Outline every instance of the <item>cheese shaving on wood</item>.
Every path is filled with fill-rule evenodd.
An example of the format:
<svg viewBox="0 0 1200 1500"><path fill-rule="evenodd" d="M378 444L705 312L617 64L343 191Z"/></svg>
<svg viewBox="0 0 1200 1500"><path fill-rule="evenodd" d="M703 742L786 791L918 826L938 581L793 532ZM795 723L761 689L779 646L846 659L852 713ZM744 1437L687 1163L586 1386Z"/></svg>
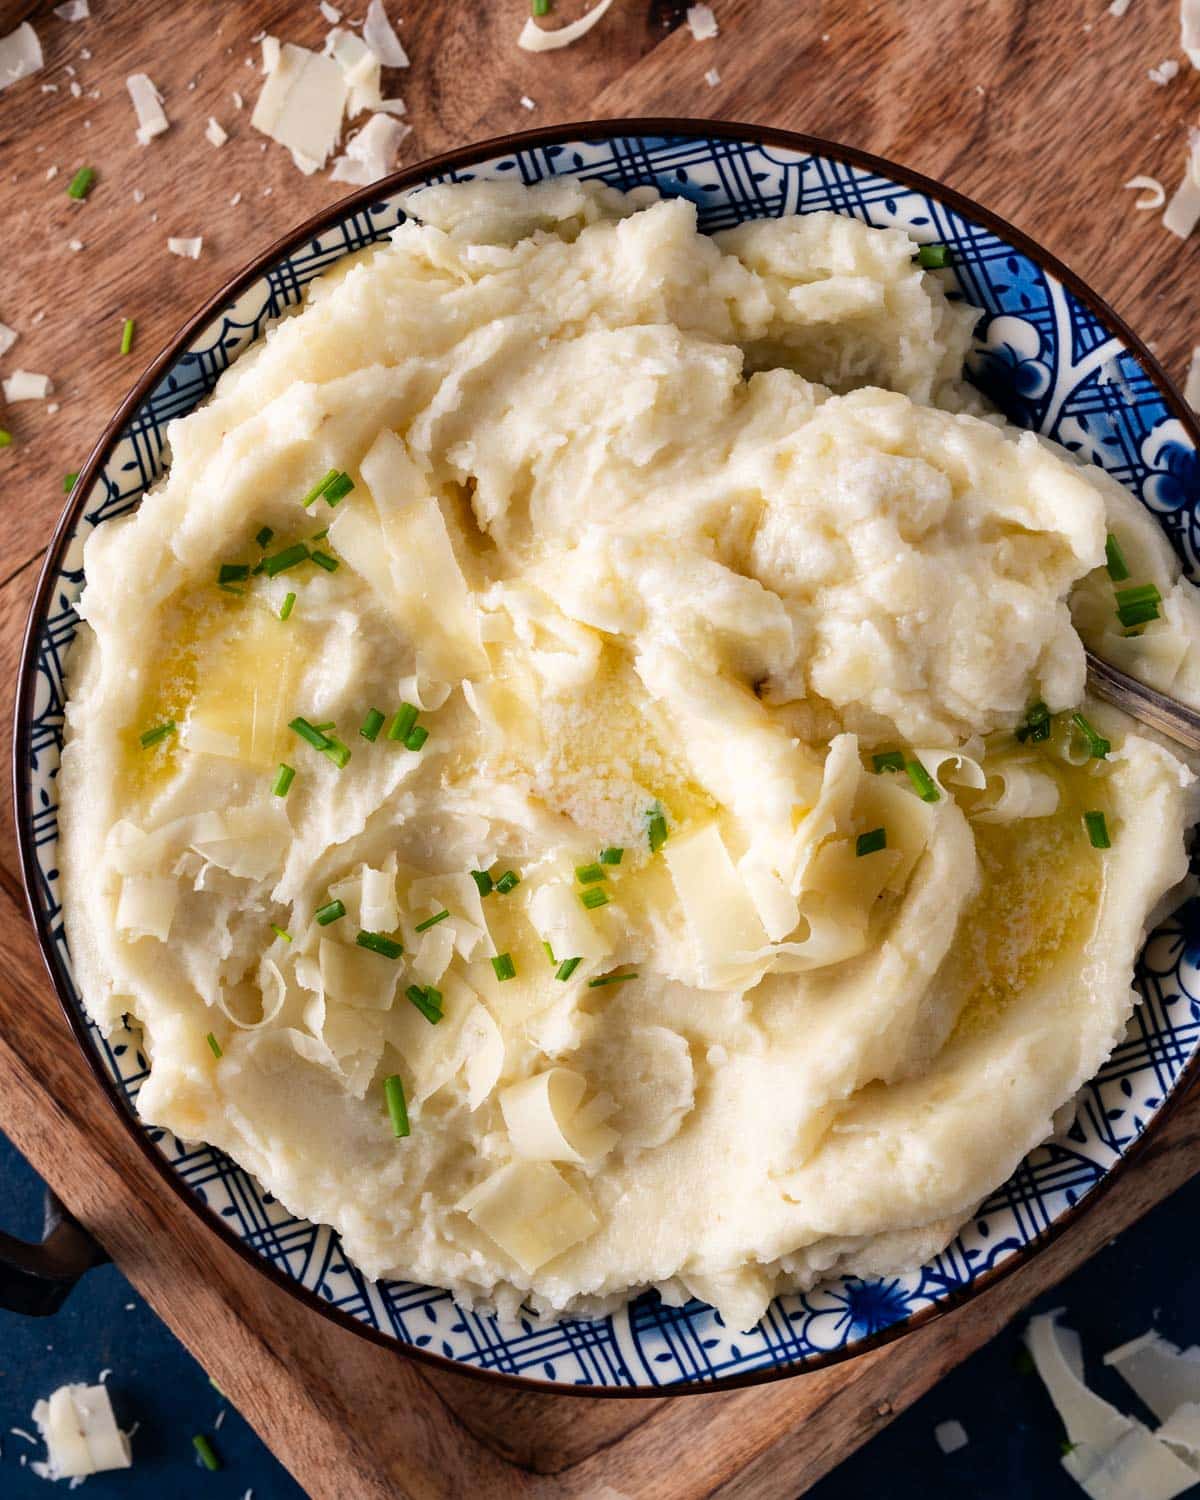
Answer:
<svg viewBox="0 0 1200 1500"><path fill-rule="evenodd" d="M167 247L170 253L195 260L199 258L203 247L203 239L200 235L195 237L169 237L167 241Z"/></svg>
<svg viewBox="0 0 1200 1500"><path fill-rule="evenodd" d="M387 15L381 0L370 0L363 26L363 39L384 67L405 68L409 66L409 59Z"/></svg>
<svg viewBox="0 0 1200 1500"><path fill-rule="evenodd" d="M1181 46L1194 67L1200 68L1200 0L1181 0L1180 10Z"/></svg>
<svg viewBox="0 0 1200 1500"><path fill-rule="evenodd" d="M222 147L228 141L228 134L214 117L209 117L205 132L205 137L213 147Z"/></svg>
<svg viewBox="0 0 1200 1500"><path fill-rule="evenodd" d="M342 20L342 12L332 5L328 3L328 0L320 0L319 9L322 16L329 24L336 25Z"/></svg>
<svg viewBox="0 0 1200 1500"><path fill-rule="evenodd" d="M934 1430L934 1438L943 1454L950 1454L968 1445L969 1440L966 1432L961 1423L956 1420L950 1420L937 1425Z"/></svg>
<svg viewBox="0 0 1200 1500"><path fill-rule="evenodd" d="M128 1437L117 1427L107 1389L104 1385L67 1384L57 1389L47 1399L36 1402L32 1416L47 1447L47 1462L31 1465L39 1477L54 1480L65 1478L76 1480L98 1473L132 1466Z"/></svg>
<svg viewBox="0 0 1200 1500"><path fill-rule="evenodd" d="M61 19L70 23L80 22L88 18L90 14L88 0L67 0L67 3L61 4L54 7L54 14Z"/></svg>
<svg viewBox="0 0 1200 1500"><path fill-rule="evenodd" d="M575 22L553 30L546 30L538 26L531 18L527 19L518 38L518 46L524 50L535 52L543 52L568 47L584 36L599 22L610 7L612 0L598 0L600 1Z"/></svg>
<svg viewBox="0 0 1200 1500"><path fill-rule="evenodd" d="M126 77L126 85L136 112L138 123L136 137L139 144L145 146L154 137L169 129L169 122L163 110L159 92L147 74L137 73Z"/></svg>
<svg viewBox="0 0 1200 1500"><path fill-rule="evenodd" d="M521 107L529 111L534 111L537 107L536 102L527 95L523 95L519 100Z"/></svg>
<svg viewBox="0 0 1200 1500"><path fill-rule="evenodd" d="M1104 1357L1104 1364L1114 1367L1136 1394L1161 1422L1166 1422L1181 1405L1200 1403L1200 1346L1182 1351L1153 1330L1107 1353Z"/></svg>
<svg viewBox="0 0 1200 1500"><path fill-rule="evenodd" d="M716 67L709 69L704 75L706 83L711 87L715 87L719 85L721 81L721 75Z"/></svg>
<svg viewBox="0 0 1200 1500"><path fill-rule="evenodd" d="M1158 65L1149 69L1147 75L1151 82L1159 86L1164 86L1177 76L1180 70L1179 63L1173 59L1167 59Z"/></svg>
<svg viewBox="0 0 1200 1500"><path fill-rule="evenodd" d="M1119 18L1125 15L1132 0L1111 0L1108 10L1109 14Z"/></svg>
<svg viewBox="0 0 1200 1500"><path fill-rule="evenodd" d="M1167 206L1162 221L1167 229L1185 240L1192 232L1200 218L1200 153L1194 141L1189 150L1188 165L1182 180Z"/></svg>
<svg viewBox="0 0 1200 1500"><path fill-rule="evenodd" d="M34 28L27 22L0 40L0 90L40 70L44 62L41 46Z"/></svg>
<svg viewBox="0 0 1200 1500"><path fill-rule="evenodd" d="M1184 394L1185 400L1194 411L1200 412L1200 346L1194 347L1185 383Z"/></svg>
<svg viewBox="0 0 1200 1500"><path fill-rule="evenodd" d="M10 404L22 401L47 399L53 387L51 380L48 376L19 369L2 382L4 399Z"/></svg>
<svg viewBox="0 0 1200 1500"><path fill-rule="evenodd" d="M269 72L251 118L251 125L290 150L299 168L308 175L326 162L338 139L348 91L343 71L334 59L291 44L281 46L278 63Z"/></svg>
<svg viewBox="0 0 1200 1500"><path fill-rule="evenodd" d="M0 322L0 356L4 355L13 347L19 336L17 331Z"/></svg>
<svg viewBox="0 0 1200 1500"><path fill-rule="evenodd" d="M1135 200L1134 207L1138 211L1156 210L1162 207L1165 202L1165 190L1159 180L1153 177L1139 174L1133 177L1123 184L1125 190L1139 190L1140 196Z"/></svg>
<svg viewBox="0 0 1200 1500"><path fill-rule="evenodd" d="M379 180L393 170L398 149L405 137L411 133L411 127L398 122L384 114L374 114L363 128L348 140L346 154L336 159L331 173L332 179L364 186Z"/></svg>
<svg viewBox="0 0 1200 1500"><path fill-rule="evenodd" d="M713 39L718 35L719 29L713 10L707 5L702 4L688 7L686 21L694 39L698 41Z"/></svg>

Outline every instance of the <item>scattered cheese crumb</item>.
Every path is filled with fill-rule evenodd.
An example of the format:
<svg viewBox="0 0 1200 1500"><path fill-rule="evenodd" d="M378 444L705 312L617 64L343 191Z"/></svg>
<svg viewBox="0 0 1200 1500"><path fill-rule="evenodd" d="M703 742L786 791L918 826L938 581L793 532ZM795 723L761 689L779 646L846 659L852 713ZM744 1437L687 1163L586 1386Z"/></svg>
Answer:
<svg viewBox="0 0 1200 1500"><path fill-rule="evenodd" d="M107 1390L104 1385L69 1384L56 1389L49 1398L37 1402L32 1414L47 1448L47 1461L30 1466L40 1477L52 1480L68 1478L74 1481L97 1473L131 1467L129 1440L117 1426Z"/></svg>
<svg viewBox="0 0 1200 1500"><path fill-rule="evenodd" d="M1111 0L1108 10L1109 14L1119 18L1125 15L1132 0Z"/></svg>
<svg viewBox="0 0 1200 1500"><path fill-rule="evenodd" d="M47 83L40 84L40 91L43 93L57 93L59 90L59 86L55 84Z"/></svg>
<svg viewBox="0 0 1200 1500"><path fill-rule="evenodd" d="M1123 184L1125 190L1141 190L1134 204L1135 209L1140 211L1160 209L1165 201L1165 189L1157 179L1146 175L1136 175Z"/></svg>
<svg viewBox="0 0 1200 1500"><path fill-rule="evenodd" d="M709 87L715 87L719 85L721 81L721 76L717 68L713 67L708 70L704 75L705 81Z"/></svg>
<svg viewBox="0 0 1200 1500"><path fill-rule="evenodd" d="M342 12L335 7L326 0L320 0L319 9L322 16L330 25L336 25L342 20Z"/></svg>
<svg viewBox="0 0 1200 1500"><path fill-rule="evenodd" d="M698 41L713 39L718 35L719 29L713 10L707 4L700 4L689 7L686 13L686 21L694 39Z"/></svg>
<svg viewBox="0 0 1200 1500"><path fill-rule="evenodd" d="M1200 412L1200 347L1194 347L1184 389L1184 399L1195 412Z"/></svg>
<svg viewBox="0 0 1200 1500"><path fill-rule="evenodd" d="M132 193L133 201L137 204L142 204L145 199L145 192L139 188L135 188Z"/></svg>
<svg viewBox="0 0 1200 1500"><path fill-rule="evenodd" d="M111 1368L107 1367L100 1371L97 1377L97 1382L100 1384L104 1384L112 1373Z"/></svg>
<svg viewBox="0 0 1200 1500"><path fill-rule="evenodd" d="M942 1453L949 1454L959 1450L968 1445L969 1440L966 1432L961 1423L956 1420L950 1420L937 1425L934 1430L934 1437Z"/></svg>
<svg viewBox="0 0 1200 1500"><path fill-rule="evenodd" d="M1182 180L1164 211L1162 222L1167 229L1181 238L1187 238L1200 220L1200 147L1193 138L1189 150L1188 163Z"/></svg>
<svg viewBox="0 0 1200 1500"><path fill-rule="evenodd" d="M405 68L409 67L409 59L387 15L381 0L370 0L363 26L363 39L384 67Z"/></svg>
<svg viewBox="0 0 1200 1500"><path fill-rule="evenodd" d="M278 62L268 74L251 118L251 125L289 149L297 166L307 175L323 165L336 144L348 92L343 72L333 59L287 43L281 47Z"/></svg>
<svg viewBox="0 0 1200 1500"><path fill-rule="evenodd" d="M67 2L53 7L54 14L61 19L71 23L83 21L88 18L90 14L88 0L65 0Z"/></svg>
<svg viewBox="0 0 1200 1500"><path fill-rule="evenodd" d="M404 138L411 132L411 128L383 114L371 115L366 125L348 140L345 155L337 158L332 169L332 180L365 186L375 182L393 170L397 151Z"/></svg>
<svg viewBox="0 0 1200 1500"><path fill-rule="evenodd" d="M22 401L47 399L52 389L52 382L48 376L19 369L2 382L4 398L10 404Z"/></svg>
<svg viewBox="0 0 1200 1500"><path fill-rule="evenodd" d="M41 70L44 64L43 54L37 34L31 24L26 22L12 32L0 39L0 91L21 79Z"/></svg>
<svg viewBox="0 0 1200 1500"><path fill-rule="evenodd" d="M230 205L235 207L242 201L242 193L239 191L233 195L229 201Z"/></svg>
<svg viewBox="0 0 1200 1500"><path fill-rule="evenodd" d="M38 1440L34 1435L25 1430L14 1426L9 1429L11 1434L20 1438L33 1446L37 1446Z"/></svg>
<svg viewBox="0 0 1200 1500"><path fill-rule="evenodd" d="M242 95L237 91L233 91L231 96L236 109L241 110L244 108L244 100Z"/></svg>
<svg viewBox="0 0 1200 1500"><path fill-rule="evenodd" d="M136 135L138 143L143 146L148 145L152 138L166 131L169 127L169 122L162 108L161 96L149 76L144 73L137 73L126 77L126 85L136 112L138 124Z"/></svg>
<svg viewBox="0 0 1200 1500"><path fill-rule="evenodd" d="M519 100L521 107L531 112L537 108L536 102L527 95L522 95Z"/></svg>
<svg viewBox="0 0 1200 1500"><path fill-rule="evenodd" d="M203 239L200 235L195 237L169 237L167 241L167 247L170 253L195 260L199 258L202 250Z"/></svg>
<svg viewBox="0 0 1200 1500"><path fill-rule="evenodd" d="M85 248L84 243L78 239L72 239L67 242L67 248L71 251L76 253L81 251Z"/></svg>
<svg viewBox="0 0 1200 1500"><path fill-rule="evenodd" d="M60 407L59 403L55 402L49 402L46 408L48 414L53 415L59 411Z"/></svg>
<svg viewBox="0 0 1200 1500"><path fill-rule="evenodd" d="M45 176L48 181L54 179L58 174L59 169L57 165L52 165L47 170Z"/></svg>
<svg viewBox="0 0 1200 1500"><path fill-rule="evenodd" d="M16 342L19 336L17 331L0 322L0 356L6 354Z"/></svg>
<svg viewBox="0 0 1200 1500"><path fill-rule="evenodd" d="M228 140L228 134L214 117L209 117L205 131L205 137L208 142L215 147L222 147Z"/></svg>
<svg viewBox="0 0 1200 1500"><path fill-rule="evenodd" d="M90 61L93 55L90 49L84 47L80 49L79 56L82 61Z"/></svg>
<svg viewBox="0 0 1200 1500"><path fill-rule="evenodd" d="M1147 75L1151 82L1159 86L1164 86L1177 76L1180 70L1180 64L1175 59L1167 59L1158 65L1149 69Z"/></svg>
<svg viewBox="0 0 1200 1500"><path fill-rule="evenodd" d="M80 98L83 92L82 87L77 81L72 80L69 85L69 91L73 98Z"/></svg>
<svg viewBox="0 0 1200 1500"><path fill-rule="evenodd" d="M531 17L527 18L518 39L518 46L524 50L538 52L560 49L571 45L585 35L600 21L611 5L612 0L599 0L596 4L574 23L552 30L546 30L538 26Z"/></svg>

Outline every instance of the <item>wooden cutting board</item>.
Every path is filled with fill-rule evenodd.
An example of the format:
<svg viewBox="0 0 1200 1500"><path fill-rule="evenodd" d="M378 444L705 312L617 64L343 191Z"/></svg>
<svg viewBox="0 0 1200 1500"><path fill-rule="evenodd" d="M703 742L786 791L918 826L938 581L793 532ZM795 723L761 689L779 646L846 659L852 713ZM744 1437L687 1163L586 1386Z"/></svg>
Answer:
<svg viewBox="0 0 1200 1500"><path fill-rule="evenodd" d="M195 1221L131 1144L80 1058L45 978L24 913L8 806L0 824L0 1123L317 1500L463 1496L785 1500L803 1491L1047 1287L1191 1175L1200 1128L1200 1099L1184 1105L1137 1165L1047 1253L973 1303L893 1345L829 1371L728 1395L607 1403L519 1394L429 1370L330 1325L254 1273ZM1179 53L1174 4L1135 0L1127 17L1110 16L1103 0L1041 4L1007 0L713 0L722 34L698 44L682 24L683 4L618 0L596 33L572 50L534 57L515 49L526 0L469 5L392 0L413 65L398 81L414 127L405 160L534 124L620 115L716 115L814 132L892 157L971 194L1033 234L1109 298L1180 379L1196 330L1185 288L1196 285L1197 251L1134 210L1120 184L1139 171L1176 183L1200 97L1200 76L1188 66L1164 89L1147 80L1147 68ZM314 2L190 5L92 0L92 19L72 26L37 8L47 70L0 95L0 318L22 334L5 363L52 375L58 409L22 404L0 417L16 440L0 457L0 723L5 755L19 636L44 545L62 503L62 473L78 468L124 391L180 322L250 256L340 192L324 175L306 178L249 128L260 30L313 46L326 30ZM124 77L146 70L162 90L172 130L139 149ZM64 183L83 164L97 169L97 185L85 204L68 201ZM166 236L203 234L205 252L196 264L167 254ZM121 320L137 318L135 353L119 356ZM231 134L219 151L203 139L210 114ZM557 0L560 18L579 14L579 0Z"/></svg>

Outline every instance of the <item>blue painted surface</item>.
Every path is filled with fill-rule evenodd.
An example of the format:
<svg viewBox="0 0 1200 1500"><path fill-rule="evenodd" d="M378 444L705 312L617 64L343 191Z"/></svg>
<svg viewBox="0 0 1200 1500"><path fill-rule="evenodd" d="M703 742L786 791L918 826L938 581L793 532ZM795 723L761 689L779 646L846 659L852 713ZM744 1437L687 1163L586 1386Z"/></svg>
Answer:
<svg viewBox="0 0 1200 1500"><path fill-rule="evenodd" d="M91 1272L55 1318L29 1320L0 1312L0 1496L5 1500L49 1500L57 1492L20 1466L20 1458L41 1455L9 1431L14 1426L30 1429L33 1401L70 1379L92 1381L103 1367L113 1369L108 1383L121 1424L141 1423L134 1439L134 1469L89 1480L83 1492L88 1500L239 1500L252 1488L255 1500L302 1500L302 1491L210 1384L204 1372L111 1265ZM1082 1493L1058 1466L1061 1429L1038 1379L1015 1368L1023 1317L964 1364L808 1494L810 1500L927 1500L931 1493L958 1500L1077 1500ZM1194 1250L1200 1223L1199 1177L1035 1305L1040 1309L1065 1307L1066 1321L1082 1333L1089 1383L1125 1411L1150 1419L1118 1376L1099 1363L1103 1352L1144 1331L1152 1322L1177 1344L1200 1341L1200 1263ZM40 1229L40 1187L24 1162L0 1135L0 1202L4 1227L33 1238ZM946 1457L937 1449L933 1428L949 1418L963 1422L970 1446ZM209 1433L225 1464L219 1473L203 1471L193 1457L190 1438L197 1431ZM222 1408L227 1412L219 1431L213 1427Z"/></svg>

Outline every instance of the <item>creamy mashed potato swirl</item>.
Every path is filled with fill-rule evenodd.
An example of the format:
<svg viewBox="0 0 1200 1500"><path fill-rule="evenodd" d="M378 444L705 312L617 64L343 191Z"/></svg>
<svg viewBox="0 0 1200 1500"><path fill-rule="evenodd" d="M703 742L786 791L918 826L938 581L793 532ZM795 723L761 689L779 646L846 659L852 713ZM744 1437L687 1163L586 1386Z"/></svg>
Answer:
<svg viewBox="0 0 1200 1500"><path fill-rule="evenodd" d="M594 1312L646 1287L712 1301L736 1327L752 1325L773 1294L836 1273L906 1268L939 1250L1108 1056L1131 1014L1133 965L1152 907L1185 874L1192 777L1176 756L1115 713L1084 702L1083 632L1165 686L1194 693L1196 606L1160 533L1118 484L983 410L959 378L974 316L917 266L908 236L825 213L758 223L707 238L688 203L563 181L535 189L482 183L424 190L388 246L344 262L224 376L209 403L170 428L170 470L137 510L90 535L60 783L65 918L87 1008L105 1030L140 1025L150 1069L137 1104L146 1121L226 1149L294 1212L335 1226L365 1272L425 1281L505 1310ZM1131 637L1118 623L1104 548L1114 533L1136 584L1157 584L1161 616ZM410 1133L397 1138L384 1092L402 1088ZM1102 814L1111 849L1093 847L1084 814ZM336 503L302 500L332 471Z"/></svg>

